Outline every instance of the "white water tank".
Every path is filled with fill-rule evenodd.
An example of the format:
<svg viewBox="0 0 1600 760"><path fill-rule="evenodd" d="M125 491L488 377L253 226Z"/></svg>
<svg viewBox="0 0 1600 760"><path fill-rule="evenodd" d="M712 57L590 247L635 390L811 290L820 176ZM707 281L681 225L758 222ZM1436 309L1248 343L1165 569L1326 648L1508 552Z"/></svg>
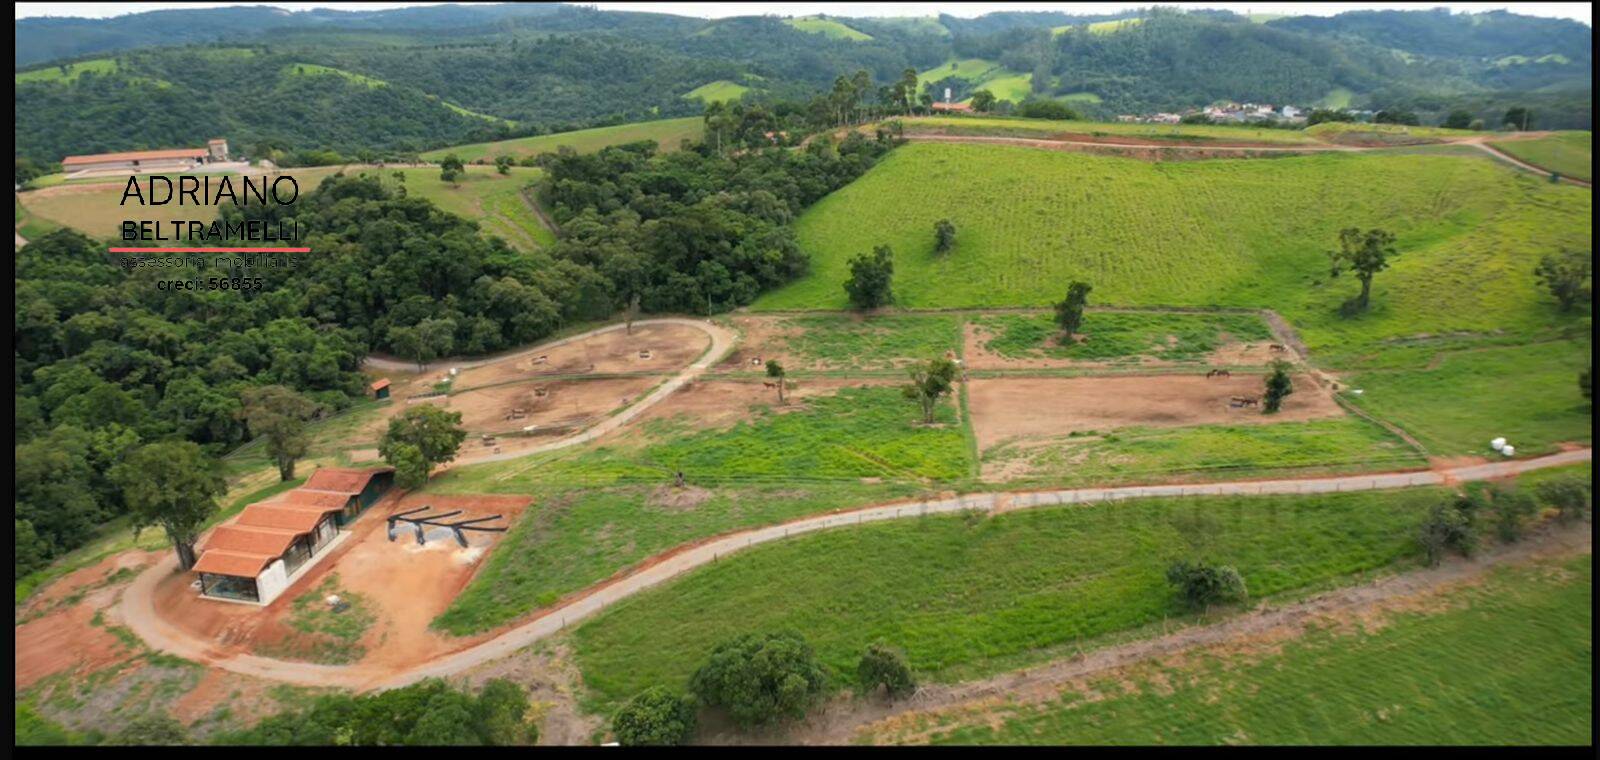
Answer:
<svg viewBox="0 0 1600 760"><path fill-rule="evenodd" d="M1493 450L1500 451L1508 444L1506 438L1502 437L1498 437L1491 440L1490 445Z"/></svg>
<svg viewBox="0 0 1600 760"><path fill-rule="evenodd" d="M1514 456L1515 452L1515 447L1511 445L1507 444L1500 449L1501 453L1506 457L1510 457Z"/></svg>

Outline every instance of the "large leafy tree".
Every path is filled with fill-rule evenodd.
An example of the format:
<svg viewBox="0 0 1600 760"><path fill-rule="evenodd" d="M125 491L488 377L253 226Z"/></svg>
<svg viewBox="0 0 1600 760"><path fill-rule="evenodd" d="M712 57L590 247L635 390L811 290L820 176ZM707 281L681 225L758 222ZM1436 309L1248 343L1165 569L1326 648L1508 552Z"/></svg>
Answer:
<svg viewBox="0 0 1600 760"><path fill-rule="evenodd" d="M460 412L450 412L432 405L425 404L410 408L390 421L387 430L379 443L379 453L396 471L396 483L404 488L417 488L425 483L434 466L453 461L466 434L460 425L462 417Z"/></svg>
<svg viewBox="0 0 1600 760"><path fill-rule="evenodd" d="M181 569L187 570L193 566L196 558L194 546L206 521L218 511L217 499L227 491L219 462L206 454L199 445L186 441L163 441L146 445L134 451L112 471L112 479L119 484L136 528L160 526L174 545Z"/></svg>
<svg viewBox="0 0 1600 760"><path fill-rule="evenodd" d="M747 634L719 644L712 652L707 662L692 675L689 690L708 705L723 708L737 722L744 725L756 725L784 718L799 718L820 699L826 689L827 675L810 646L799 633L785 632L764 634Z"/></svg>
<svg viewBox="0 0 1600 760"><path fill-rule="evenodd" d="M668 746L685 744L691 737L696 724L695 710L691 700L657 685L645 690L628 701L613 717L612 726L617 742L624 746Z"/></svg>
<svg viewBox="0 0 1600 760"><path fill-rule="evenodd" d="M1567 250L1557 254L1550 254L1542 257L1535 270L1535 275L1557 301L1563 312L1573 311L1579 304L1589 302L1592 297L1592 254L1575 250Z"/></svg>
<svg viewBox="0 0 1600 760"><path fill-rule="evenodd" d="M903 389L903 396L916 402L921 409L924 423L931 424L934 420L934 412L939 400L952 392L954 380L958 373L958 368L952 360L941 357L914 365L908 371L910 381Z"/></svg>
<svg viewBox="0 0 1600 760"><path fill-rule="evenodd" d="M893 303L892 282L894 266L892 249L886 245L875 246L872 253L858 255L850 260L849 265L851 274L844 287L853 306L864 311Z"/></svg>
<svg viewBox="0 0 1600 760"><path fill-rule="evenodd" d="M265 439L265 448L278 467L281 481L293 480L296 461L305 454L309 445L306 423L318 410L317 404L283 385L269 385L246 390L243 395L243 412L251 434Z"/></svg>
<svg viewBox="0 0 1600 760"><path fill-rule="evenodd" d="M1364 311L1369 307L1372 281L1376 274L1388 268L1390 259L1397 255L1394 234L1378 228L1363 231L1358 228L1346 228L1339 233L1339 249L1330 253L1330 274L1336 277L1346 269L1353 271L1361 285L1360 293L1351 305L1354 311Z"/></svg>

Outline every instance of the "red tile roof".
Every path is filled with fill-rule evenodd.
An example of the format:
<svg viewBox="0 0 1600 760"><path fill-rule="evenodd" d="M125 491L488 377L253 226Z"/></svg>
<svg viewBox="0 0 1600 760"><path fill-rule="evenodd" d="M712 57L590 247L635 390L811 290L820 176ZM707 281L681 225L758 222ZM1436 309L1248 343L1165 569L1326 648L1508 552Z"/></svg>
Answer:
<svg viewBox="0 0 1600 760"><path fill-rule="evenodd" d="M277 557L218 550L208 550L200 558L192 569L196 572L251 578L258 576Z"/></svg>
<svg viewBox="0 0 1600 760"><path fill-rule="evenodd" d="M304 488L299 488L284 493L268 502L274 504L282 504L303 507L343 508L349 501L352 495L338 492L309 490Z"/></svg>
<svg viewBox="0 0 1600 760"><path fill-rule="evenodd" d="M304 507L281 503L261 503L247 506L236 519L233 524L238 526L293 531L297 534L311 533L327 514L340 511L342 504L331 507Z"/></svg>
<svg viewBox="0 0 1600 760"><path fill-rule="evenodd" d="M314 472L303 486L306 490L329 491L352 495L359 494L366 486L372 477L383 472L393 472L392 468L357 469L337 468L322 468Z"/></svg>
<svg viewBox="0 0 1600 760"><path fill-rule="evenodd" d="M389 387L390 383L390 379L385 378L372 382L369 387L371 391L376 391L383 388Z"/></svg>
<svg viewBox="0 0 1600 760"><path fill-rule="evenodd" d="M281 556L298 537L306 531L246 526L235 523L220 526L213 530L205 544L206 554L218 550L229 552L274 557Z"/></svg>
<svg viewBox="0 0 1600 760"><path fill-rule="evenodd" d="M88 155L68 156L61 161L62 166L119 161L149 160L183 158L201 158L207 156L208 152L204 149L174 149L170 150L137 151Z"/></svg>

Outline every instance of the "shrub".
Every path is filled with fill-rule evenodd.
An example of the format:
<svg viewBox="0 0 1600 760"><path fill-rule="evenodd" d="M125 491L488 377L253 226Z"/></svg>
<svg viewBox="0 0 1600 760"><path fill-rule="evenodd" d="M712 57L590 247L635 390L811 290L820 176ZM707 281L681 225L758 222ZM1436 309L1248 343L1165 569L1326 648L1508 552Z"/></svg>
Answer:
<svg viewBox="0 0 1600 760"><path fill-rule="evenodd" d="M882 643L871 644L858 662L857 673L861 688L869 692L882 687L890 697L900 697L915 691L916 683L903 653Z"/></svg>
<svg viewBox="0 0 1600 760"><path fill-rule="evenodd" d="M694 730L696 718L694 706L688 698L672 693L663 687L656 686L645 690L634 697L617 712L613 719L613 731L618 742L624 746L667 746L687 743Z"/></svg>
<svg viewBox="0 0 1600 760"><path fill-rule="evenodd" d="M1522 538L1529 523L1537 511L1537 506L1531 497L1518 490L1496 488L1491 490L1494 525L1498 539L1509 544Z"/></svg>
<svg viewBox="0 0 1600 760"><path fill-rule="evenodd" d="M183 725L173 718L164 714L143 716L132 721L110 739L109 744L125 746L175 746L188 744L190 740L188 732Z"/></svg>
<svg viewBox="0 0 1600 760"><path fill-rule="evenodd" d="M1548 481L1540 484L1535 488L1539 501L1558 510L1558 518L1564 522L1571 522L1586 517L1589 513L1592 505L1589 485L1574 477L1565 479Z"/></svg>
<svg viewBox="0 0 1600 760"><path fill-rule="evenodd" d="M764 723L781 718L799 718L822 697L828 678L809 644L797 632L747 634L717 645L707 663L694 673L690 682L690 691L706 704L726 710L735 721L746 726Z"/></svg>
<svg viewBox="0 0 1600 760"><path fill-rule="evenodd" d="M1240 573L1235 568L1228 566L1213 566L1203 561L1191 562L1181 560L1172 564L1167 571L1167 581L1175 587L1180 599L1192 609L1206 608L1215 603L1231 601L1241 601L1247 597L1246 584Z"/></svg>
<svg viewBox="0 0 1600 760"><path fill-rule="evenodd" d="M1476 550L1478 537L1472 514L1475 509L1473 497L1466 496L1457 499L1455 503L1439 504L1432 508L1420 527L1418 533L1418 542L1430 566L1436 566L1441 562L1446 551L1454 551L1464 556L1470 556Z"/></svg>

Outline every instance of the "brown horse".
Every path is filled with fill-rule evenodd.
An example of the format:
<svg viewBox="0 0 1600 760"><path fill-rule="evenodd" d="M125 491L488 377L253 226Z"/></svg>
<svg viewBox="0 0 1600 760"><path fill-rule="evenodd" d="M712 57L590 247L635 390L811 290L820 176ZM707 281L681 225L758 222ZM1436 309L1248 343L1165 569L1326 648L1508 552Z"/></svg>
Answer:
<svg viewBox="0 0 1600 760"><path fill-rule="evenodd" d="M1225 377L1223 378L1231 377L1230 371L1225 369L1218 368L1210 370L1206 375L1206 379L1210 379L1214 377Z"/></svg>

